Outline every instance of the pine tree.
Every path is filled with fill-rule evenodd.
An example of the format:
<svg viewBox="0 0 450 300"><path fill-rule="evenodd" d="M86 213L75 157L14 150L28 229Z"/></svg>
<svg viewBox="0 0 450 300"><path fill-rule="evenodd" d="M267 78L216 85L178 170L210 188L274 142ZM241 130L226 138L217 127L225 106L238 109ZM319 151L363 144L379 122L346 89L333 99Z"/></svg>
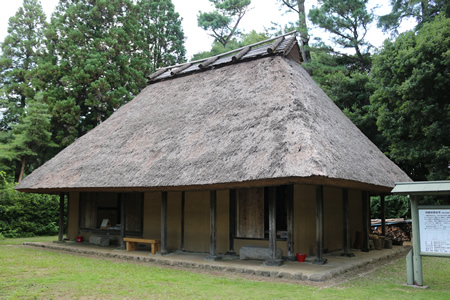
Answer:
<svg viewBox="0 0 450 300"><path fill-rule="evenodd" d="M368 30L368 26L374 19L373 13L367 11L367 4L368 0L318 0L319 7L314 7L310 10L308 15L312 23L324 29L332 34L332 41L341 47L346 48L354 48L356 57L363 66L366 62L364 55L364 48L371 45L365 39Z"/></svg>
<svg viewBox="0 0 450 300"><path fill-rule="evenodd" d="M174 11L171 1L141 0L136 5L130 0L61 0L52 19L50 28L47 32L48 43L47 48L51 57L45 65L46 70L51 70L54 74L53 83L46 91L45 96L52 107L54 133L57 141L64 147L96 126L108 117L123 104L129 101L146 86L146 78L155 68L167 63L180 62L184 57L183 38L179 17ZM42 71L41 74L50 73Z"/></svg>
<svg viewBox="0 0 450 300"><path fill-rule="evenodd" d="M137 2L138 12L139 32L140 38L136 41L142 44L138 47L143 50L143 54L144 62L148 63L150 72L152 72L160 67L174 65L185 61L184 34L182 30L181 23L182 19L180 18L179 14L175 12L175 8L171 0L140 0Z"/></svg>
<svg viewBox="0 0 450 300"><path fill-rule="evenodd" d="M0 97L0 108L3 109L2 116L0 120L0 130L11 130L11 124L17 123L20 115L22 114L28 100L34 98L36 90L32 83L36 67L44 46L44 30L47 25L46 18L39 0L24 0L22 5L14 16L9 19L8 34L1 45L2 51L0 58L0 85L3 91Z"/></svg>
<svg viewBox="0 0 450 300"><path fill-rule="evenodd" d="M2 153L2 160L17 161L21 161L21 169L17 182L21 181L25 171L25 167L28 165L27 170L31 170L43 163L46 159L46 149L58 146L51 141L50 124L50 114L48 114L48 106L40 101L41 97L37 94L39 100L33 101L29 100L23 114L19 119L19 123L13 125L12 132L12 139L8 144L0 146L0 150Z"/></svg>
<svg viewBox="0 0 450 300"><path fill-rule="evenodd" d="M225 48L232 38L239 33L238 28L240 22L248 10L252 0L208 0L215 5L215 10L212 12L206 12L204 13L200 11L197 18L198 22L198 26L207 31L211 31L209 35L215 38L215 41L219 42Z"/></svg>

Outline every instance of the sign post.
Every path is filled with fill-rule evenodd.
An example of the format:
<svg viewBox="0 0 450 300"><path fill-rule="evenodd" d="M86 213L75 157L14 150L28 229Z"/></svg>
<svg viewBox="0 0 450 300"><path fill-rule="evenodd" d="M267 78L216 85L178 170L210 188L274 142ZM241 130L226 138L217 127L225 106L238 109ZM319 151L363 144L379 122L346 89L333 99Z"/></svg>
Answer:
<svg viewBox="0 0 450 300"><path fill-rule="evenodd" d="M410 201L411 203L412 226L413 236L413 281L415 285L422 286L423 284L422 260L420 253L420 238L419 221L418 208L419 198L416 196L412 196Z"/></svg>

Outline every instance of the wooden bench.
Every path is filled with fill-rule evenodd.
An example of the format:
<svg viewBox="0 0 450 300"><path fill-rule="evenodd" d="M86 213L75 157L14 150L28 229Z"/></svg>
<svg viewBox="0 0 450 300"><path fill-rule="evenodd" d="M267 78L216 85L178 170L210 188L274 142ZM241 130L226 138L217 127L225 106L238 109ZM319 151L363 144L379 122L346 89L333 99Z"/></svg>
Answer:
<svg viewBox="0 0 450 300"><path fill-rule="evenodd" d="M151 253L155 255L157 251L160 251L160 240L158 239L149 239L141 238L129 237L125 237L124 240L126 243L126 251L133 251L137 250L138 246L137 247L138 243L151 244Z"/></svg>

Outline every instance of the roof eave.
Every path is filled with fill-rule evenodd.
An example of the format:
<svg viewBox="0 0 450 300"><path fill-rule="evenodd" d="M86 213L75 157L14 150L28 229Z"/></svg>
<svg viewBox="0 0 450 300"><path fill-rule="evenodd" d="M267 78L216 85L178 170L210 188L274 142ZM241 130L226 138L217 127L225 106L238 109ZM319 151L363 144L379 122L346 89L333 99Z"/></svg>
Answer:
<svg viewBox="0 0 450 300"><path fill-rule="evenodd" d="M292 184L320 185L333 187L367 191L375 195L386 194L390 194L392 187L383 186L371 184L350 180L331 178L320 176L312 176L308 177L297 177L275 178L252 180L237 182L233 182L209 184L190 185L180 186L165 186L141 187L137 186L133 187L71 187L49 188L33 188L15 189L21 192L47 194L54 194L74 192L116 192L120 193L131 192L160 192L164 191L168 192L191 191L226 190L231 189L254 188L259 187L276 186Z"/></svg>

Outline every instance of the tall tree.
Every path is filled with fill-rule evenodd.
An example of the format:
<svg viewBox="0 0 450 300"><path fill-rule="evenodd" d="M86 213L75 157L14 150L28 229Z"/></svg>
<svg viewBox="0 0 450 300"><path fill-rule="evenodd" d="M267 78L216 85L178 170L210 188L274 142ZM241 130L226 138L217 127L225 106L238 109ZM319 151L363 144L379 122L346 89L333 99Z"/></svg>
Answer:
<svg viewBox="0 0 450 300"><path fill-rule="evenodd" d="M9 19L8 34L1 45L2 51L0 58L0 82L3 92L0 96L0 107L3 111L3 115L0 121L0 130L9 130L11 125L17 122L20 115L22 114L28 100L33 99L36 92L36 88L32 85L33 73L40 55L44 46L44 30L46 26L46 18L39 0L23 0L23 6L19 8L15 15Z"/></svg>
<svg viewBox="0 0 450 300"><path fill-rule="evenodd" d="M299 26L298 30L300 34L300 45L302 56L305 63L310 62L311 58L309 47L309 36L306 21L305 4L305 0L277 0L284 6L298 14L299 18Z"/></svg>
<svg viewBox="0 0 450 300"><path fill-rule="evenodd" d="M365 64L364 52L370 45L365 39L368 30L368 26L373 20L373 13L367 11L367 4L368 0L318 0L318 7L314 7L310 10L308 15L312 23L324 29L332 34L332 41L341 47L346 48L353 48L360 63Z"/></svg>
<svg viewBox="0 0 450 300"><path fill-rule="evenodd" d="M210 34L214 39L225 47L238 32L238 26L241 20L249 9L249 5L251 4L251 0L208 0L215 5L215 11L202 13L204 12L199 11L199 15L197 16L198 26L207 31L211 32Z"/></svg>
<svg viewBox="0 0 450 300"><path fill-rule="evenodd" d="M51 141L50 124L50 114L48 114L48 106L42 103L39 101L29 101L24 113L20 118L18 123L13 125L12 135L13 135L12 139L8 144L0 146L0 150L2 151L2 160L7 160L12 161L17 160L21 161L21 168L18 180L20 182L24 174L27 163L29 166L28 170L31 170L40 165L46 158L46 149L57 146L56 144ZM36 98L41 98L38 94Z"/></svg>
<svg viewBox="0 0 450 300"><path fill-rule="evenodd" d="M417 33L410 31L399 35L395 42L389 40L385 41L381 52L375 56L372 69L373 83L376 89L370 100L379 115L377 124L390 145L388 155L397 163L415 180L444 180L450 178L450 103L447 98L450 93L450 57L449 53L450 45L450 19L442 16L437 18L432 22L425 23Z"/></svg>
<svg viewBox="0 0 450 300"><path fill-rule="evenodd" d="M422 26L422 24L433 20L433 18L441 13L445 13L446 17L450 16L450 2L447 0L390 0L390 2L392 9L390 13L380 17L378 23L378 27L383 29L386 32L391 30L396 34L403 20L412 18L416 20L418 28Z"/></svg>
<svg viewBox="0 0 450 300"><path fill-rule="evenodd" d="M53 83L45 92L46 101L51 104L52 109L54 134L58 142L64 147L103 121L122 105L132 99L146 84L146 77L154 68L166 63L178 62L184 59L183 38L178 14L174 13L171 1L142 0L136 5L130 0L60 0L52 19L50 27L46 34L48 41L47 49L51 57L44 66L54 73ZM41 72L42 76L50 72ZM163 38L164 33L169 35Z"/></svg>
<svg viewBox="0 0 450 300"><path fill-rule="evenodd" d="M140 38L134 42L142 44L138 47L144 51L142 53L145 60L149 62L148 68L151 73L158 68L165 66L173 65L185 61L184 34L181 25L182 20L179 15L175 10L174 6L171 0L140 0L137 2L138 12L138 18Z"/></svg>

